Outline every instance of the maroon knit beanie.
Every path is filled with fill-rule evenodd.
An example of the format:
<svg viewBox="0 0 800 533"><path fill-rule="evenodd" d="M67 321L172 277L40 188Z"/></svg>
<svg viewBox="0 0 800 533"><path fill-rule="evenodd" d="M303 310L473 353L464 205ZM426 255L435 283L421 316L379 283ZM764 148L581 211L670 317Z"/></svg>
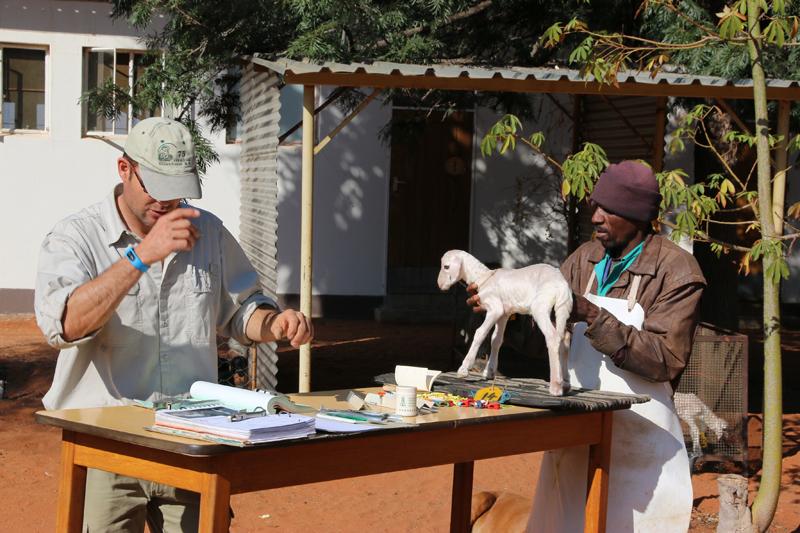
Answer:
<svg viewBox="0 0 800 533"><path fill-rule="evenodd" d="M662 198L657 181L652 170L644 164L632 161L623 161L618 164L612 164L601 174L590 197L591 200L613 214L639 221L648 222L657 219Z"/></svg>

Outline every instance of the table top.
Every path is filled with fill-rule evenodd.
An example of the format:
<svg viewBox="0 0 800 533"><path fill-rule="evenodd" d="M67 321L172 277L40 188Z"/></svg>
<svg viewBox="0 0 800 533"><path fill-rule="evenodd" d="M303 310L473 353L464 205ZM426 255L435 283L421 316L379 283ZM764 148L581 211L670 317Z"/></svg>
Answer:
<svg viewBox="0 0 800 533"><path fill-rule="evenodd" d="M38 411L35 416L37 422L77 432L187 455L202 456L222 454L257 448L292 446L322 439L351 439L387 436L403 432L426 431L482 424L580 415L587 414L584 409L553 410L517 406L498 410L467 407L452 407L440 408L435 412L404 419L419 425L346 434L318 434L309 438L280 441L241 448L147 431L154 424L154 411L143 407L129 405L123 406L47 411ZM293 401L317 408L321 405L336 409L351 409L346 399L351 389L343 390L292 394L288 396ZM629 408L629 405L604 406L596 411L608 411ZM361 394L381 391L381 388L354 389Z"/></svg>

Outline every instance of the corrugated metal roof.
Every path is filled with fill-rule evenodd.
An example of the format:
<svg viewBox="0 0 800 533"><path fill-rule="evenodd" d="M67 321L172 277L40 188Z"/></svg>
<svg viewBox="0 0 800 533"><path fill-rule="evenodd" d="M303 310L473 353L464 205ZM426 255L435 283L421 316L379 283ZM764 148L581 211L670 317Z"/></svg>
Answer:
<svg viewBox="0 0 800 533"><path fill-rule="evenodd" d="M578 70L547 68L522 68L518 67L494 68L471 66L437 65L428 66L383 62L341 64L332 62L295 61L290 59L256 55L241 58L281 74L287 83L325 84L316 81L349 80L353 86L403 86L396 80L381 80L382 77L409 77L408 86L417 87L423 86L480 90L493 90L494 85L500 85L495 90L524 90L524 86L536 82L554 83L553 92L579 92L589 94L601 88L593 76L581 78ZM608 85L602 86L603 92L623 94L648 94L752 98L752 79L730 79L711 76L697 76L679 73L659 72L655 77L634 71L622 71L617 76L617 81L624 89ZM767 79L768 97L784 99L800 99L800 82L791 80ZM716 92L723 88L727 89L723 95ZM419 78L427 78L427 83L420 83ZM574 86L567 88L563 86L564 82ZM463 88L456 83L460 78ZM513 83L521 82L519 89ZM635 90L630 86L639 86Z"/></svg>

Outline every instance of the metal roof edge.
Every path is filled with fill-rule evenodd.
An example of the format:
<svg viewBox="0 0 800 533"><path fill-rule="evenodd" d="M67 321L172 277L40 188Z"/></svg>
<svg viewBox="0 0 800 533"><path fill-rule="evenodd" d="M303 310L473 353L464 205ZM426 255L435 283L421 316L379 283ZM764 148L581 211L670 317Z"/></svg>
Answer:
<svg viewBox="0 0 800 533"><path fill-rule="evenodd" d="M289 73L298 74L320 73L333 74L358 74L394 76L485 79L500 78L511 80L565 81L573 83L596 82L594 75L581 76L579 70L552 68L514 67L500 68L483 66L406 64L380 61L365 63L350 63L322 62L306 59L299 61L278 56L265 56L255 54L239 56L241 60L250 61L281 74ZM646 85L665 84L673 86L683 86L698 85L708 87L752 87L753 83L752 79L725 78L713 76L695 75L678 72L660 72L653 78L649 73L632 70L618 72L616 78L618 83L630 83ZM768 88L800 88L800 81L768 78L766 84Z"/></svg>

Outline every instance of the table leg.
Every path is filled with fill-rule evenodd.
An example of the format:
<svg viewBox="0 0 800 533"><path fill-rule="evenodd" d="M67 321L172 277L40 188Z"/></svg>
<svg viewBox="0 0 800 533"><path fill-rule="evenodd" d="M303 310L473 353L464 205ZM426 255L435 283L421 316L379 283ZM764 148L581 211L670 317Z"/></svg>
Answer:
<svg viewBox="0 0 800 533"><path fill-rule="evenodd" d="M454 463L454 469L452 495L450 533L468 533L470 529L471 500L472 496L473 482L474 462Z"/></svg>
<svg viewBox="0 0 800 533"><path fill-rule="evenodd" d="M222 455L211 459L211 471L204 474L201 491L200 516L199 533L227 533L230 525L230 503L231 487L230 478L231 466L230 455Z"/></svg>
<svg viewBox="0 0 800 533"><path fill-rule="evenodd" d="M62 449L60 471L58 503L56 523L56 531L60 533L80 533L82 530L87 468L74 464L76 432L68 430L62 430Z"/></svg>
<svg viewBox="0 0 800 533"><path fill-rule="evenodd" d="M603 412L601 442L595 445L590 446L588 476L587 500L585 513L585 533L606 533L606 527L609 486L608 485L609 476L613 411Z"/></svg>

